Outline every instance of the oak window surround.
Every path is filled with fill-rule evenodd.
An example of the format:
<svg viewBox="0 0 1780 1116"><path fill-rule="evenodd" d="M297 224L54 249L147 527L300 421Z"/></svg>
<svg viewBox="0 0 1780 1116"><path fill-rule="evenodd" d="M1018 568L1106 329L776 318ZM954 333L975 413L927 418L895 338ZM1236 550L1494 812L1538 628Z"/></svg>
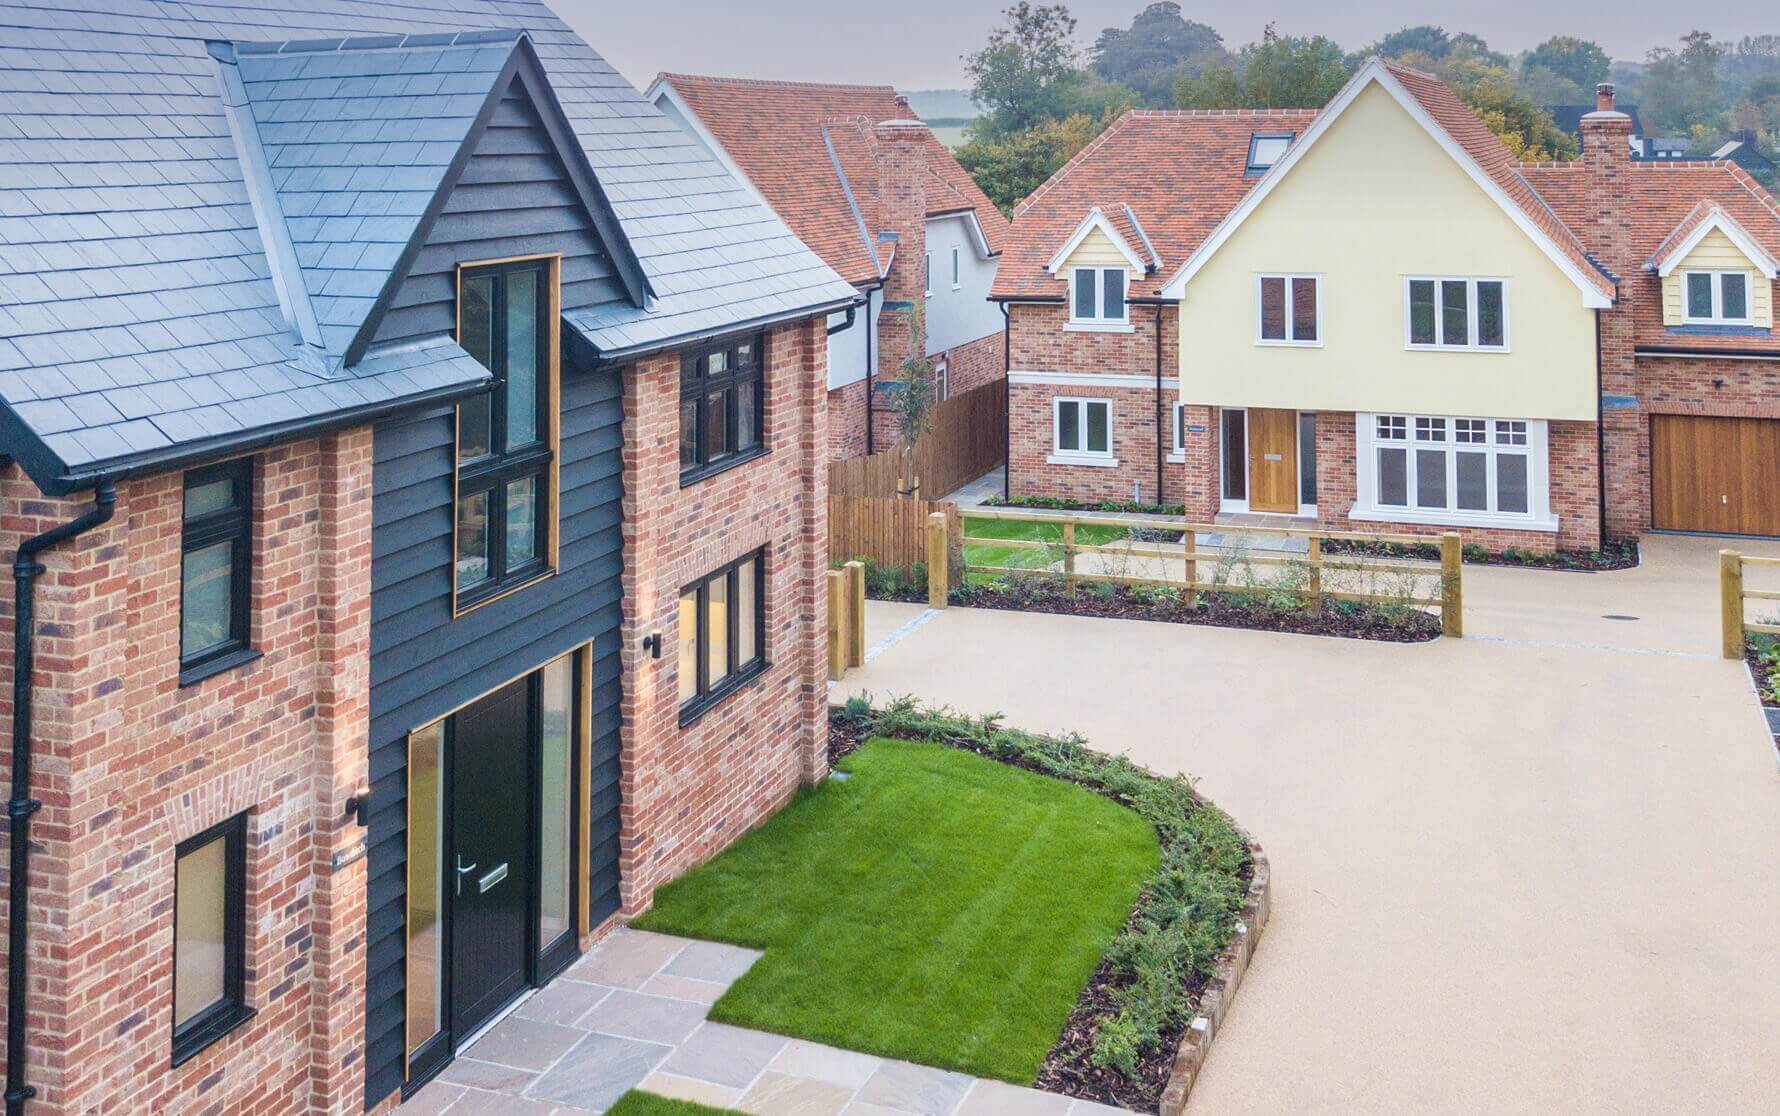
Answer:
<svg viewBox="0 0 1780 1116"><path fill-rule="evenodd" d="M684 487L767 454L765 433L765 334L753 334L738 338L734 337L682 353L680 390L680 483Z"/></svg>
<svg viewBox="0 0 1780 1116"><path fill-rule="evenodd" d="M494 375L488 392L458 404L454 556L454 610L459 613L554 573L559 439L558 398L560 377L559 298L559 257L552 255L459 266L458 276L458 342Z"/></svg>

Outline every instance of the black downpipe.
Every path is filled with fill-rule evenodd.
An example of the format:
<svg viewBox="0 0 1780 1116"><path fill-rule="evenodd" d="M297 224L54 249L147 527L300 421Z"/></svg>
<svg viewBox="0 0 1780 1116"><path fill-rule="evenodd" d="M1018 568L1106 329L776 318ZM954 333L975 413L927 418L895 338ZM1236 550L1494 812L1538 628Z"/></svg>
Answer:
<svg viewBox="0 0 1780 1116"><path fill-rule="evenodd" d="M875 404L874 389L874 379L875 357L872 343L878 326L879 316L871 310L871 292L867 290L865 343L866 347L866 392L865 409L867 456L871 456L874 451Z"/></svg>
<svg viewBox="0 0 1780 1116"><path fill-rule="evenodd" d="M1011 318L1008 302L999 302L999 306L1004 318L1004 502L1011 501Z"/></svg>
<svg viewBox="0 0 1780 1116"><path fill-rule="evenodd" d="M1158 507L1163 504L1164 454L1163 442L1164 434L1162 318L1163 307L1159 302L1155 307L1155 372L1156 388L1155 407L1156 435L1156 486L1152 501Z"/></svg>
<svg viewBox="0 0 1780 1116"><path fill-rule="evenodd" d="M35 1089L25 1083L27 1002L27 917L30 818L43 804L30 797L32 678L34 667L34 582L46 570L35 558L40 552L110 520L115 508L115 483L103 480L96 489L94 508L82 516L21 542L15 559L14 674L11 775L11 790L8 805L10 870L8 944L8 1003L5 1100L7 1116L22 1116L26 1102L37 1094Z"/></svg>
<svg viewBox="0 0 1780 1116"><path fill-rule="evenodd" d="M1604 366L1602 324L1603 311L1596 309L1597 428L1598 535L1600 549L1605 550L1607 542L1607 495L1604 405Z"/></svg>

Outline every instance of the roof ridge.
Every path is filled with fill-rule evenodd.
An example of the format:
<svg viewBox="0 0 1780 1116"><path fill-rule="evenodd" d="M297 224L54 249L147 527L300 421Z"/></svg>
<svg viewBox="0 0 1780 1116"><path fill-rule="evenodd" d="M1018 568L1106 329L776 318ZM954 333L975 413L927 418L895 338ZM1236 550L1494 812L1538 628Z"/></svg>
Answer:
<svg viewBox="0 0 1780 1116"><path fill-rule="evenodd" d="M1227 108L1205 109L1159 109L1138 108L1127 110L1126 115L1139 119L1159 119L1205 117L1275 116L1282 115L1315 116L1321 109L1293 108Z"/></svg>
<svg viewBox="0 0 1780 1116"><path fill-rule="evenodd" d="M819 88L853 90L886 90L898 97L894 85L884 84L823 82L782 79L752 78L664 71L657 74L656 81L681 79L763 87Z"/></svg>
<svg viewBox="0 0 1780 1116"><path fill-rule="evenodd" d="M231 43L238 53L250 55L324 53L358 50L485 45L516 41L529 35L525 30L516 28L502 30L349 37L338 38L273 41L240 41Z"/></svg>

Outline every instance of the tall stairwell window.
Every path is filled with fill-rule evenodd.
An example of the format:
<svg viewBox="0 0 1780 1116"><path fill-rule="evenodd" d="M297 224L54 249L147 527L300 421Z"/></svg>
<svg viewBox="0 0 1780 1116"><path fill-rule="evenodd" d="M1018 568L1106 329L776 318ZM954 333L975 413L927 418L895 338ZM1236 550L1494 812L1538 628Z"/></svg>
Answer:
<svg viewBox="0 0 1780 1116"><path fill-rule="evenodd" d="M457 488L455 512L455 601L460 612L553 571L557 438L556 398L559 373L557 258L546 257L459 268L458 337L461 346L494 374L490 391L459 404L457 418Z"/></svg>

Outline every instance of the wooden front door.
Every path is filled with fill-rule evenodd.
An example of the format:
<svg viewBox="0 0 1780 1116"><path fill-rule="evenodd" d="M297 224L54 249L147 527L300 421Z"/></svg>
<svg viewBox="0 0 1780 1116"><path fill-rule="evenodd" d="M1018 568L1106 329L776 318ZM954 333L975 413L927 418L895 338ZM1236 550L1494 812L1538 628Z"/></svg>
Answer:
<svg viewBox="0 0 1780 1116"><path fill-rule="evenodd" d="M1661 415L1652 417L1651 444L1652 522L1659 529L1747 535L1780 535L1780 433L1780 420L1718 417Z"/></svg>
<svg viewBox="0 0 1780 1116"><path fill-rule="evenodd" d="M1299 508L1297 447L1298 429L1297 412L1290 410L1251 408L1248 413L1249 459L1249 508L1255 512L1296 514Z"/></svg>

